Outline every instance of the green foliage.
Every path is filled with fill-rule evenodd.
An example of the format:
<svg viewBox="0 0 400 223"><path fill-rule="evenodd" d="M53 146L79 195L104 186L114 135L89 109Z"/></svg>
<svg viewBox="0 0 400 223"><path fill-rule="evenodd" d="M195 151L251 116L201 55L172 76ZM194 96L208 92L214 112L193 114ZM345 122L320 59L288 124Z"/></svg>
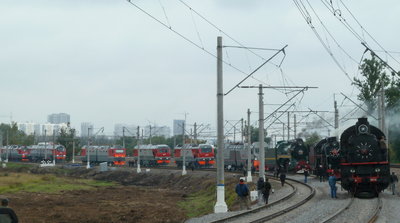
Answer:
<svg viewBox="0 0 400 223"><path fill-rule="evenodd" d="M259 142L259 128L256 128L251 126L251 142ZM270 137L266 137L265 135L264 142L265 142L269 143L272 139Z"/></svg>
<svg viewBox="0 0 400 223"><path fill-rule="evenodd" d="M400 160L400 128L397 117L400 110L400 81L399 76L397 76L393 73L391 77L384 72L385 67L385 63L381 61L373 54L371 54L371 59L364 59L360 68L363 79L354 78L353 84L361 91L357 98L366 103L370 112L374 111L377 105L377 97L382 84L383 84L385 92L385 99L386 111L390 118L389 126L389 145L391 146L392 150L390 155L392 160Z"/></svg>
<svg viewBox="0 0 400 223"><path fill-rule="evenodd" d="M32 136L28 136L22 131L18 130L17 123L14 122L10 124L12 125L2 123L1 125L0 123L0 132L2 141L2 145L7 145L7 141L9 145L30 145L34 142L34 137Z"/></svg>
<svg viewBox="0 0 400 223"><path fill-rule="evenodd" d="M61 128L59 135L57 138L56 142L62 145L66 148L67 154L67 159L70 160L72 159L73 147L75 143L75 154L78 154L80 150L80 141L77 137L76 139L76 130L70 127L69 123L68 122L67 128Z"/></svg>
<svg viewBox="0 0 400 223"><path fill-rule="evenodd" d="M377 104L376 99L383 83L383 86L386 88L390 83L390 79L384 71L384 63L376 58L374 54L371 54L372 58L370 59L365 58L359 68L361 72L363 79L354 78L353 84L360 90L360 94L358 95L358 99L366 103L370 112L374 110Z"/></svg>

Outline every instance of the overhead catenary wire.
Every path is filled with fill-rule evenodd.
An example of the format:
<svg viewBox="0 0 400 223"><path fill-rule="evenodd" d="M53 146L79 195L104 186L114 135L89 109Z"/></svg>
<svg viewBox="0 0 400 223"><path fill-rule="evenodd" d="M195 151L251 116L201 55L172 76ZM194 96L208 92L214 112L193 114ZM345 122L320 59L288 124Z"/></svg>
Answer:
<svg viewBox="0 0 400 223"><path fill-rule="evenodd" d="M377 40L364 28L354 15L349 9L343 2L344 1L340 0L341 3L349 13L352 17L365 33L367 33L368 36L390 57L399 64L400 64L400 62L391 55Z"/></svg>
<svg viewBox="0 0 400 223"><path fill-rule="evenodd" d="M312 23L311 18L311 16L306 9L304 5L300 0L300 4L298 1L299 0L293 0L293 1L301 14L313 32L324 48L328 53L335 63L339 68L345 75L350 81L352 84L353 80L352 79L344 68L339 62L333 54L332 52L316 30Z"/></svg>
<svg viewBox="0 0 400 223"><path fill-rule="evenodd" d="M312 6L308 0L307 1L307 2L313 12L320 23L324 29L332 39L340 50L345 54L354 62L357 64L359 64L344 48L340 45L336 39L328 29L322 21Z"/></svg>
<svg viewBox="0 0 400 223"><path fill-rule="evenodd" d="M171 23L170 25L169 19L166 12L165 8L162 3L161 0L158 0L159 3L163 11L164 15L166 19L166 21L168 24L169 28L171 28Z"/></svg>
<svg viewBox="0 0 400 223"><path fill-rule="evenodd" d="M127 0L128 4L129 3L142 12L163 26L182 38L186 41L193 45L199 49L203 51L209 55L217 59L218 59L217 56L201 46L190 39L184 35L177 31L173 28L160 20L136 4L131 1L133 0ZM245 75L249 75L247 73L236 67L224 60L221 60L222 62L235 70ZM255 80L259 81L259 82L267 85L269 85L264 82L254 77L250 77L253 78ZM224 33L221 29L220 31Z"/></svg>
<svg viewBox="0 0 400 223"><path fill-rule="evenodd" d="M190 6L184 1L183 0L179 0L183 5L192 11L196 14L206 22L217 30L222 33L230 39L242 47L246 49L253 54L264 60L266 60L264 57L251 50L253 48L249 48L245 46L237 40L227 33L220 28L204 16Z"/></svg>

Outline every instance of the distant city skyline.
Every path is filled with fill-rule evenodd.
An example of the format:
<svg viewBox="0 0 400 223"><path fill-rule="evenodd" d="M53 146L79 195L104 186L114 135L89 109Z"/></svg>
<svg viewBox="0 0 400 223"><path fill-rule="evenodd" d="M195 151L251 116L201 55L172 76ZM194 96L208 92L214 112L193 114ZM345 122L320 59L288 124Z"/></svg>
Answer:
<svg viewBox="0 0 400 223"><path fill-rule="evenodd" d="M400 59L397 28L400 24L398 17L399 1L389 0L383 2L371 1L334 1L328 8L325 1L309 1L300 8L293 1L280 1L184 0L188 7L180 1L135 1L147 14L125 1L72 1L68 0L50 1L7 0L0 3L1 26L4 31L0 37L0 71L2 75L0 91L3 96L0 122L8 123L12 120L24 123L46 123L48 114L63 112L71 115L70 122L79 135L87 131L81 129L81 122L91 122L95 128L104 127L104 134L114 136L114 124L125 123L143 127L147 125L173 127L172 120L186 120L187 127L195 123L209 125L215 131L217 122L216 73L217 37L222 36L223 52L223 63L224 120L239 120L247 117L247 108L251 111L251 126L258 126L258 89L233 88L239 86L298 86L319 87L299 93L293 89L264 89L264 113L272 117L265 121L266 135L276 135L280 140L285 134L281 124L287 118L272 118L274 110L287 101L292 106L278 109L283 112L287 108L289 112L314 110L333 112L334 99L338 104L340 129L353 124L352 119L365 114L354 105L363 103L356 99L360 91L353 83L354 78L362 78L359 68L362 60L372 57L361 42L365 44L396 70L400 70ZM320 117L312 112L297 115L299 130ZM333 132L333 127L329 125L323 129L316 130L324 137ZM328 113L323 118L333 125L334 116ZM269 61L272 56L285 46L288 46ZM263 67L257 68L269 60Z"/></svg>

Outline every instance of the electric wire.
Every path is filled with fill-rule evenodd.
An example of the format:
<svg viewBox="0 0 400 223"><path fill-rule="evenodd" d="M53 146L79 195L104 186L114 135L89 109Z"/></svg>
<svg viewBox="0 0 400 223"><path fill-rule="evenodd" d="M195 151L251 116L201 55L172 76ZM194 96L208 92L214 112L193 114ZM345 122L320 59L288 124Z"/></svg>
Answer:
<svg viewBox="0 0 400 223"><path fill-rule="evenodd" d="M326 1L328 0L321 0L321 1L324 5L345 27L361 42L366 42L364 38L357 33L350 25L347 21L342 15L342 14L340 10L336 10L333 6L333 5L328 2ZM340 13L337 13L338 12Z"/></svg>
<svg viewBox="0 0 400 223"><path fill-rule="evenodd" d="M353 61L357 64L359 64L345 49L340 45L336 39L328 29L322 21L312 6L308 0L307 1L307 2L313 12L318 20L321 24L322 26L335 43L340 50L345 54Z"/></svg>
<svg viewBox="0 0 400 223"><path fill-rule="evenodd" d="M352 84L353 80L352 80L349 75L342 66L333 54L332 52L323 40L312 24L310 14L308 14L307 10L302 8L302 7L297 1L299 0L293 0L293 1L307 23L317 38L323 46L335 63L339 68L345 75L350 81Z"/></svg>
<svg viewBox="0 0 400 223"><path fill-rule="evenodd" d="M169 26L155 17L145 10L134 3L130 0L127 0L128 4L129 3L142 12L157 22L171 31L182 38L188 42L206 53L211 56L217 59L219 59L218 57L206 49L202 48L201 46L182 34L177 31L170 26ZM234 66L230 64L226 61L225 60L221 60L223 63L229 66L235 70L245 75L249 75L248 74L235 66ZM268 84L252 76L251 77L252 79L257 80L257 81L266 85L269 86Z"/></svg>
<svg viewBox="0 0 400 223"><path fill-rule="evenodd" d="M226 36L234 42L238 44L241 48L245 48L246 50L250 52L254 55L260 58L265 61L267 59L253 51L252 49L263 50L272 50L279 51L279 49L265 48L247 47L245 46L237 40L232 37L232 36L225 32L220 28L204 16L190 6L184 1L183 0L179 0L183 5L196 14L201 18L207 23ZM282 59L278 65L269 60L270 65L271 64L280 69L286 56L286 54L283 50L284 55ZM282 93L284 93L282 91L278 89L273 89ZM260 82L262 82L252 76L251 78L252 78ZM231 47L240 48L236 46L225 46L227 47ZM265 85L269 86L268 84Z"/></svg>
<svg viewBox="0 0 400 223"><path fill-rule="evenodd" d="M196 14L210 25L216 29L220 32L222 33L230 39L242 47L246 49L253 54L264 60L266 60L264 57L251 50L252 49L245 46L230 35L229 34L225 32L220 28L216 25L206 18L201 14L195 10L185 2L183 0L179 0L182 4L191 10Z"/></svg>
<svg viewBox="0 0 400 223"><path fill-rule="evenodd" d="M169 19L166 12L165 8L161 2L161 0L158 0L159 3L162 9L168 25L169 27L170 29L171 27L171 23L170 25Z"/></svg>
<svg viewBox="0 0 400 223"><path fill-rule="evenodd" d="M204 50L204 45L201 37L196 23L193 15L192 10L190 10L190 14L191 14L192 21L196 30L197 35L201 44Z"/></svg>
<svg viewBox="0 0 400 223"><path fill-rule="evenodd" d="M400 62L393 57L376 39L366 30L356 18L352 12L349 9L343 2L344 1L340 0L341 3L349 13L351 16L361 28L381 49L390 57L399 64L400 64Z"/></svg>

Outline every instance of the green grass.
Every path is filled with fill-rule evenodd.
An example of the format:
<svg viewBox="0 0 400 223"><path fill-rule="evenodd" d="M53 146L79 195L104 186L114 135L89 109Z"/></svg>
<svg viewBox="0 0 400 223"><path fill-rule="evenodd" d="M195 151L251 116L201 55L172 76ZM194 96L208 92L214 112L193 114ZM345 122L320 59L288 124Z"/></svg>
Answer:
<svg viewBox="0 0 400 223"><path fill-rule="evenodd" d="M191 218L209 214L214 212L214 208L216 201L216 185L213 183L207 185L206 188L195 193L191 194L183 201L178 203L178 206L186 211L187 217ZM225 186L225 201L229 207L235 203L236 199L236 194L234 190L234 186Z"/></svg>
<svg viewBox="0 0 400 223"><path fill-rule="evenodd" d="M116 185L116 183L91 180L83 179L75 179L69 178L57 177L53 175L37 175L22 173L2 173L0 176L0 193L14 193L22 191L27 192L55 193L63 191L80 190L88 190L93 189L97 187L110 186Z"/></svg>
<svg viewBox="0 0 400 223"><path fill-rule="evenodd" d="M12 162L8 162L7 164L6 162L7 168L16 169L26 167L32 167L32 164L20 163Z"/></svg>

